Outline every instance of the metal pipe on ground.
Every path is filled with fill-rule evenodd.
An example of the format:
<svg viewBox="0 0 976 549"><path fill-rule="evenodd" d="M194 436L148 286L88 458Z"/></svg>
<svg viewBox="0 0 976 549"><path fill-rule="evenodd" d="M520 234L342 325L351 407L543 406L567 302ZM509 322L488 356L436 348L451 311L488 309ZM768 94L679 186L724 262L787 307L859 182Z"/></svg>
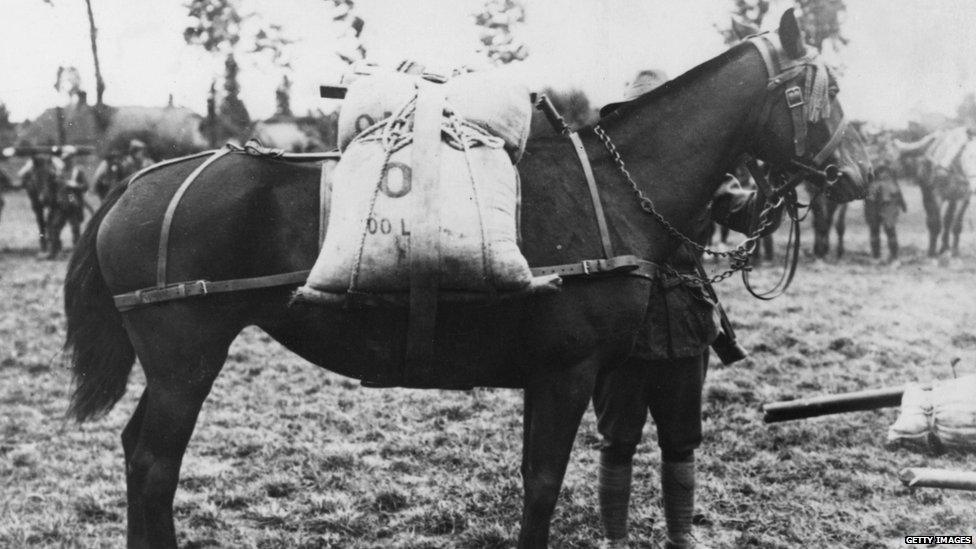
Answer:
<svg viewBox="0 0 976 549"><path fill-rule="evenodd" d="M976 491L976 472L959 471L929 468L905 468L899 474L899 478L905 486L914 488L923 487Z"/></svg>
<svg viewBox="0 0 976 549"><path fill-rule="evenodd" d="M905 387L868 390L856 392L769 403L763 406L764 418L765 423L781 422L820 416L858 411L874 410L879 408L900 406Z"/></svg>

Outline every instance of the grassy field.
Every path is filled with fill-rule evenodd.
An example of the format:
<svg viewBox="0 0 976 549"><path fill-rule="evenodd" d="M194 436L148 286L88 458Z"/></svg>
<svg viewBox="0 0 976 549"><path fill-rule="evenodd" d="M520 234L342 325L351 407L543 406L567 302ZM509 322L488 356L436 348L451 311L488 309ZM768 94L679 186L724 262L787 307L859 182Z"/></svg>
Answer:
<svg viewBox="0 0 976 549"><path fill-rule="evenodd" d="M958 374L976 372L976 233L967 221L961 258L937 263L924 257L926 239L917 189L905 187L910 209L900 226L905 258L899 266L876 265L866 254L867 240L859 202L850 207L847 257L818 263L805 258L790 294L770 303L751 299L736 280L718 288L752 357L730 368L712 364L707 385L704 444L700 453L700 536L716 547L902 547L904 535L976 535L976 493L901 488L896 472L910 465L976 470L976 455L884 447L886 430L897 414L891 409L767 426L761 422L762 402L953 377L949 361L959 357ZM234 343L229 360L204 409L183 467L175 508L182 547L512 547L520 511L521 394L510 390L459 392L369 389L301 361L257 330L249 329ZM70 385L59 355L65 328L60 297L66 261L37 261L34 234L23 194L8 194L0 229L0 547L117 547L125 545L125 496L120 433L144 384L137 366L127 396L105 420L79 426L63 419ZM553 524L553 547L595 547L600 537L596 491L596 436L592 412L585 415ZM650 426L637 460L632 516L634 545L653 548L663 526L656 469L660 461ZM756 275L760 285L776 275L767 268Z"/></svg>

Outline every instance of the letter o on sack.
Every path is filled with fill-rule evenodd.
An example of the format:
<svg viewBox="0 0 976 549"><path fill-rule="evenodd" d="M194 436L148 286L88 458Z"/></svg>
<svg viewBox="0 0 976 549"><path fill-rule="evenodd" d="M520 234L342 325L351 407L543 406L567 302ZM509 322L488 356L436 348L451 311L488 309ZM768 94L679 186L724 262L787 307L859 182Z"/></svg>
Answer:
<svg viewBox="0 0 976 549"><path fill-rule="evenodd" d="M409 193L411 189L411 179L412 171L410 166L399 162L391 162L388 165L382 180L380 189L383 193L392 198L399 198Z"/></svg>

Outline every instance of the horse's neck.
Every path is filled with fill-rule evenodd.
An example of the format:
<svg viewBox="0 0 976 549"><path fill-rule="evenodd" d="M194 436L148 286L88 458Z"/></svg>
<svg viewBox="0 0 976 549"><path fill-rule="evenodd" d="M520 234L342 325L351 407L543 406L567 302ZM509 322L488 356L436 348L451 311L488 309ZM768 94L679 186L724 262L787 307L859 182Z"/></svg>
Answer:
<svg viewBox="0 0 976 549"><path fill-rule="evenodd" d="M751 129L750 120L763 99L766 75L757 53L751 48L740 48L727 62L718 66L700 68L675 82L675 88L666 93L642 98L618 118L608 121L606 128L639 188L653 200L657 210L679 230L690 236L697 231L706 205L733 164L746 150ZM627 247L653 260L665 259L672 252L677 241L666 236L662 226L641 212L630 186L616 183L608 186L607 209ZM602 173L619 171L610 155L601 155L594 160ZM603 149L597 137L592 136L594 149ZM635 214L643 221L635 224Z"/></svg>

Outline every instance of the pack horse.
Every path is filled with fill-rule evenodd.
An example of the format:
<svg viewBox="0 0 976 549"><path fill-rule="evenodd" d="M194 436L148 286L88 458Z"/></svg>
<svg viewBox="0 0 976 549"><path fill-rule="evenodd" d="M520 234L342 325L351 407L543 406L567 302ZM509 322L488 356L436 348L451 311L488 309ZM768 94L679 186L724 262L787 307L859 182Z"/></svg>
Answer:
<svg viewBox="0 0 976 549"><path fill-rule="evenodd" d="M827 192L840 201L861 197L871 170L862 143L845 122L835 86L816 52L806 48L793 13L788 11L777 33L756 36L655 90L625 104L578 135L530 140L518 167L521 183L521 251L533 269L546 268L565 279L558 290L473 304L462 300L438 302L426 375L393 377L394 383L418 387L496 386L524 388L523 505L519 547L544 547L575 434L592 393L597 372L620 363L630 351L655 284L656 265L675 250L676 238L704 208L724 175L744 153L757 156L783 177L836 173ZM76 385L70 411L80 422L110 410L123 395L136 356L146 375L146 387L122 435L128 498L128 543L130 547L176 547L173 503L181 462L202 406L237 334L246 326L255 325L310 362L351 378L367 379L378 370L403 373L409 314L408 308L294 306L291 299L320 251L320 164L226 149L217 153L174 161L136 175L113 193L89 225L71 261L65 287L67 339Z"/></svg>

